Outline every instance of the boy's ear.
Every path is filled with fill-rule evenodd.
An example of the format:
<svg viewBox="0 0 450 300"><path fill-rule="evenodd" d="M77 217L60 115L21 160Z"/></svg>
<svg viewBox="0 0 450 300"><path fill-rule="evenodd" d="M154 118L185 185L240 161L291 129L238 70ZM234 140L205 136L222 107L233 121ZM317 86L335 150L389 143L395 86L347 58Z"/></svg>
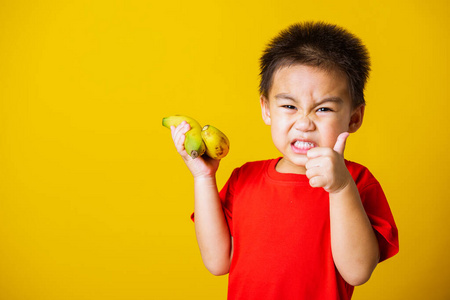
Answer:
<svg viewBox="0 0 450 300"><path fill-rule="evenodd" d="M364 113L365 109L365 105L360 105L360 106L353 110L350 120L349 127L349 132L352 133L356 132L361 126L363 121Z"/></svg>
<svg viewBox="0 0 450 300"><path fill-rule="evenodd" d="M269 100L267 99L262 95L260 97L260 101L262 116L263 120L266 125L271 125L270 111L269 106Z"/></svg>

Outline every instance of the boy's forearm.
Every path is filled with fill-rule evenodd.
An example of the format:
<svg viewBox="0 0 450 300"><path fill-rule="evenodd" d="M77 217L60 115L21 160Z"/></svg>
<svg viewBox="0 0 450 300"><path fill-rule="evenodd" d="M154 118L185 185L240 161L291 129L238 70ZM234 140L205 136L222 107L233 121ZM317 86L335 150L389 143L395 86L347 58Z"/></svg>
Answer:
<svg viewBox="0 0 450 300"><path fill-rule="evenodd" d="M342 190L336 193L330 193L330 223L332 255L336 266L342 277L351 285L359 285L364 283L369 279L379 260L379 247L375 234L361 202L358 190L353 180L349 185Z"/></svg>
<svg viewBox="0 0 450 300"><path fill-rule="evenodd" d="M214 275L222 275L228 273L230 264L231 242L231 237L219 196L215 178L214 176L211 177L194 178L195 196L195 230L198 243L203 261L207 269Z"/></svg>

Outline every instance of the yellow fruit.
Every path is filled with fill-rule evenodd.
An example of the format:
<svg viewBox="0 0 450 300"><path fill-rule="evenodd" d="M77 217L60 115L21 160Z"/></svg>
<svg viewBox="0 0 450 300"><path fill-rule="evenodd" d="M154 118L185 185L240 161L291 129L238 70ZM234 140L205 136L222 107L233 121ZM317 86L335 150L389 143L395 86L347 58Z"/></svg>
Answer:
<svg viewBox="0 0 450 300"><path fill-rule="evenodd" d="M225 134L218 129L210 125L207 125L202 128L201 135L203 140L206 146L206 154L214 159L221 159L227 155L229 151L230 144L228 139Z"/></svg>
<svg viewBox="0 0 450 300"><path fill-rule="evenodd" d="M162 119L162 125L170 129L171 126L176 126L180 125L184 121L190 124L191 129L185 134L186 138L184 144L186 150L189 155L194 159L204 154L206 150L205 142L203 142L201 133L202 127L197 121L192 118L186 116L178 115L167 117Z"/></svg>

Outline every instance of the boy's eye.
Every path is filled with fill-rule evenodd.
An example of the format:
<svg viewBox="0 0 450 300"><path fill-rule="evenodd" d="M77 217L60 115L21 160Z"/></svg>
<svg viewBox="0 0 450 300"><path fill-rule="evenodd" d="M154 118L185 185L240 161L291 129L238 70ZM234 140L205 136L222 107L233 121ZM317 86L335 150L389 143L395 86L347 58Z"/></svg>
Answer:
<svg viewBox="0 0 450 300"><path fill-rule="evenodd" d="M319 112L325 112L334 111L330 108L326 107L322 107L317 110Z"/></svg>
<svg viewBox="0 0 450 300"><path fill-rule="evenodd" d="M283 105L282 107L289 109L296 109L296 107L292 105Z"/></svg>

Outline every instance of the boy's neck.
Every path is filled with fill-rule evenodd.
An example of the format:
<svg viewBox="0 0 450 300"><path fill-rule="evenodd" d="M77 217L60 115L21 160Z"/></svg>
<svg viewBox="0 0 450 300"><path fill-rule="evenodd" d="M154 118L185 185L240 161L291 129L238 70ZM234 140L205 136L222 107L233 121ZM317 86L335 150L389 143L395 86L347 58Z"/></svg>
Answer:
<svg viewBox="0 0 450 300"><path fill-rule="evenodd" d="M306 174L306 169L304 165L301 166L293 164L294 163L290 162L284 158L281 158L278 162L275 167L275 170L280 173L284 173L301 174L303 175Z"/></svg>

